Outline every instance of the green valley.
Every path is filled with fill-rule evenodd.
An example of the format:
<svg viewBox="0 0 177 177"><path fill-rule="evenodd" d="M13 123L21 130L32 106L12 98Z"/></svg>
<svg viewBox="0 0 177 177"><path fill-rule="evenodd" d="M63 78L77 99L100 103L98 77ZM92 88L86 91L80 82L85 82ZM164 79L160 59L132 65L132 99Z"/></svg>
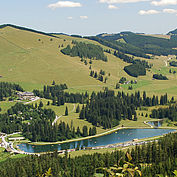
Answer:
<svg viewBox="0 0 177 177"><path fill-rule="evenodd" d="M12 171L17 171L16 175L26 176L30 175L45 176L80 177L84 175L88 177L93 176L114 176L115 171L126 177L132 177L141 176L141 171L144 176L159 174L161 168L163 175L172 174L176 168L175 163L176 154L172 154L176 149L177 109L177 70L176 66L177 52L177 43L175 30L166 35L150 35L127 32L115 34L102 34L95 36L87 36L47 33L13 25L0 25L0 32L0 146L0 161L2 165L0 172L4 175L12 175ZM34 173L20 166L22 163L26 164L25 159L31 163L27 165L31 170L33 158L35 161L35 169ZM13 169L9 172L2 169L6 165L9 170L15 163L19 163L19 170ZM119 170L129 166L132 173L128 171ZM168 173L164 172L164 164L169 167ZM171 152L169 157L167 151L170 147ZM40 161L44 166L38 165ZM77 171L76 164L80 167ZM61 166L56 165L56 161ZM85 165L83 162L90 163Z"/></svg>

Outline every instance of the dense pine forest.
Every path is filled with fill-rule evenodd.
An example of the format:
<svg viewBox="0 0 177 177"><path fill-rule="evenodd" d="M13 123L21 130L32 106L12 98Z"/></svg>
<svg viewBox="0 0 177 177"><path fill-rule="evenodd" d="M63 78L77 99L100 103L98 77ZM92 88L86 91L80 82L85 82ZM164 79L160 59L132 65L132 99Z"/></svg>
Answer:
<svg viewBox="0 0 177 177"><path fill-rule="evenodd" d="M153 78L159 80L167 80L169 79L165 76L161 74L153 74Z"/></svg>
<svg viewBox="0 0 177 177"><path fill-rule="evenodd" d="M49 154L37 156L28 156L24 158L18 159L10 159L4 162L0 162L0 173L2 177L10 176L13 177L30 177L41 176L47 171L51 168L51 176L64 177L92 177L96 173L103 173L105 177L110 175L109 174L100 170L100 167L108 169L116 164L120 167L126 168L120 161L123 157L123 160L128 161L127 157L125 152L121 151L115 151L111 153L106 153L102 154L96 153L92 155L84 155L73 158L71 158L66 152L64 157L58 156L57 151L52 154ZM176 164L177 156L177 134L173 133L161 138L157 141L139 146L137 146L130 150L128 148L127 152L131 155L132 159L130 162L135 166L137 166L142 173L142 177L154 177L160 174L163 176L174 177L173 171L177 169L177 162ZM119 173L123 173L125 177L130 176L127 170L122 171L120 168ZM135 177L139 177L138 173L135 173ZM134 168L130 166L129 169ZM113 168L116 169L116 167Z"/></svg>
<svg viewBox="0 0 177 177"><path fill-rule="evenodd" d="M120 120L125 119L133 120L137 121L136 109L139 107L144 106L148 106L163 105L167 104L168 100L167 95L161 96L160 100L160 102L158 97L157 96L149 97L146 96L146 92L143 93L143 97L141 97L140 92L135 92L135 94L132 93L131 95L120 92L116 95L114 91L108 90L107 89L103 92L98 92L97 95L94 91L91 95L90 100L86 105L82 107L82 109L80 113L80 119L85 119L89 122L90 122L95 126L103 126L105 129L114 127L114 126L118 125Z"/></svg>
<svg viewBox="0 0 177 177"><path fill-rule="evenodd" d="M87 91L85 94L77 93L72 93L64 92L64 90L68 88L66 84L59 84L61 85L45 86L43 87L43 91L35 90L33 90L34 94L42 98L51 99L53 105L58 105L56 106L64 105L64 103L78 103L82 104L87 102L89 97L89 94L88 96Z"/></svg>
<svg viewBox="0 0 177 177"><path fill-rule="evenodd" d="M107 61L107 57L104 55L104 51L100 46L92 44L88 44L81 42L72 41L73 46L74 45L71 49L71 46L69 45L65 48L61 50L62 53L66 55L70 55L72 57L79 56L80 58L84 58L100 60Z"/></svg>
<svg viewBox="0 0 177 177"><path fill-rule="evenodd" d="M23 127L23 122L29 122L29 125L31 121L35 121L43 119L46 120L53 121L55 118L55 112L50 109L42 109L42 105L41 104L37 107L32 105L25 105L21 103L16 103L16 104L9 109L8 109L7 113L1 114L0 115L0 131L7 133L12 133L18 131L22 131Z"/></svg>
<svg viewBox="0 0 177 177"><path fill-rule="evenodd" d="M160 119L167 118L172 121L177 121L177 107L176 105L172 105L172 106L167 107L169 108L164 108L154 109L152 110L152 114L150 116L153 118L158 118Z"/></svg>
<svg viewBox="0 0 177 177"><path fill-rule="evenodd" d="M20 85L6 82L0 82L0 101L2 101L5 99L3 98L14 96L15 92L18 91L23 91L23 89Z"/></svg>
<svg viewBox="0 0 177 177"><path fill-rule="evenodd" d="M124 71L128 73L126 74L130 74L128 75L135 77L142 76L146 75L146 70L144 66L140 64L134 64L124 67Z"/></svg>
<svg viewBox="0 0 177 177"><path fill-rule="evenodd" d="M144 68L150 68L153 66L151 65L147 62L148 61L138 59L134 59L134 57L131 57L125 54L118 51L114 51L114 56L115 56L121 59L125 62L129 63L142 65Z"/></svg>

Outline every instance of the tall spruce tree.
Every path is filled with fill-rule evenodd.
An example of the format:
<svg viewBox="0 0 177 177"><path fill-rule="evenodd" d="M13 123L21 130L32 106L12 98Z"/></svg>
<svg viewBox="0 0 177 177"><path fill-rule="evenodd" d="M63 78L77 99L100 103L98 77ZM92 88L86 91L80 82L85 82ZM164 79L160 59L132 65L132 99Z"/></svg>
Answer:
<svg viewBox="0 0 177 177"><path fill-rule="evenodd" d="M68 107L66 106L65 112L65 116L68 116Z"/></svg>
<svg viewBox="0 0 177 177"><path fill-rule="evenodd" d="M78 105L76 109L76 113L80 113L80 106Z"/></svg>

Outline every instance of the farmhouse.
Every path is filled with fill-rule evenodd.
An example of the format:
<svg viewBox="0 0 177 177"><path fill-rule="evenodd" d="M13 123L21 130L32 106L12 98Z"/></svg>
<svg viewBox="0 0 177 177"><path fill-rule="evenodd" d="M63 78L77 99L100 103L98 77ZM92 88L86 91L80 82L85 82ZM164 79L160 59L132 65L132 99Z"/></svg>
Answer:
<svg viewBox="0 0 177 177"><path fill-rule="evenodd" d="M19 98L19 99L24 100L29 100L35 97L33 92L18 92L17 95Z"/></svg>

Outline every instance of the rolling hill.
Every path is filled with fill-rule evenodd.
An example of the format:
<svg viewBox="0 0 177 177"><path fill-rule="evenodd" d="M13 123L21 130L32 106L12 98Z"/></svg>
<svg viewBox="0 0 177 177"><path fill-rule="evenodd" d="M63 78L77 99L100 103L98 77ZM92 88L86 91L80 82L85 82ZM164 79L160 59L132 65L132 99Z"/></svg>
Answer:
<svg viewBox="0 0 177 177"><path fill-rule="evenodd" d="M83 38L79 36L72 36L61 34L49 34L21 27L10 25L5 25L0 28L0 74L1 76L0 81L6 81L19 83L21 85L27 90L42 89L44 84L51 84L54 79L56 83L66 83L69 88L69 92L78 92L102 90L105 86L114 89L116 84L120 79L122 77L126 77L128 81L135 80L135 78L130 76L124 71L124 67L130 65L117 57L113 55L117 43L113 43L111 40L103 39L99 36L94 38L99 39L104 43L88 38ZM177 68L169 66L169 56L154 56L153 59L147 59L143 57L139 57L135 55L134 59L144 60L153 65L152 69L147 69L146 76L139 76L136 80L138 81L136 85L133 85L133 91L138 90L142 91L145 90L150 94L159 94L167 92L171 95L177 95L176 75L169 73L169 68L177 72ZM60 50L67 47L67 45L73 45L72 40L79 42L98 45L105 50L110 50L110 53L104 52L108 59L108 63L100 60L93 60L93 63L91 64L92 70L99 72L101 69L104 70L108 79L106 83L101 82L94 78L89 76L90 72L90 66L88 58L86 66L79 57L72 57L68 55L64 55ZM140 46L143 41L139 40L140 35L130 34L130 36L136 36L137 44L134 44L133 39L129 38L126 40L126 33L121 33L125 36L124 42L119 40L118 44L120 44L118 47L122 52L128 56L132 56L131 52L136 52L136 50L142 52L142 48ZM163 81L153 80L152 77L156 73L165 75L170 79L167 81ZM121 89L127 91L130 84L121 85ZM160 38L145 36L144 40L149 38L155 40ZM152 56L144 52L142 53L150 58ZM109 45L105 45L104 41L107 41ZM171 55L171 59L175 58L175 56Z"/></svg>
<svg viewBox="0 0 177 177"><path fill-rule="evenodd" d="M81 62L79 57L74 57L67 56L61 53L60 50L65 47L69 44L71 44L72 40L84 41L86 43L93 43L98 45L98 43L83 39L62 35L49 36L45 34L39 33L34 32L36 31L23 30L16 28L12 26L6 26L0 29L0 60L1 64L0 69L1 81L11 81L20 83L26 89L30 90L36 88L41 88L45 84L51 84L52 80L54 80L58 83L66 83L71 87L83 87L87 88L92 87L101 87L106 85L101 82L89 76L89 65L85 65ZM112 59L107 64L107 68L112 68L110 79L108 84L111 84L115 77L119 78L120 77L117 73L113 67L117 66L117 68L122 69L127 63L117 61L116 57L110 56L108 57ZM99 71L100 69L104 69L105 62L100 61L94 61L93 64L94 69ZM61 47L63 44L63 47L59 48L59 44Z"/></svg>
<svg viewBox="0 0 177 177"><path fill-rule="evenodd" d="M122 33L114 34L105 34L97 35L97 37L103 40L105 40L117 45L118 46L120 46L121 45L121 41L124 41L123 45L127 47L128 48L129 46L129 51L126 51L129 53L134 49L136 48L136 51L134 55L138 56L138 54L140 51L142 56L144 54L161 55L167 55L165 56L172 54L177 55L177 51L173 49L176 48L177 48L177 38L175 37L173 37L169 38L169 36L165 36L161 37L156 35L156 36L151 35L139 34L131 32L120 32Z"/></svg>

